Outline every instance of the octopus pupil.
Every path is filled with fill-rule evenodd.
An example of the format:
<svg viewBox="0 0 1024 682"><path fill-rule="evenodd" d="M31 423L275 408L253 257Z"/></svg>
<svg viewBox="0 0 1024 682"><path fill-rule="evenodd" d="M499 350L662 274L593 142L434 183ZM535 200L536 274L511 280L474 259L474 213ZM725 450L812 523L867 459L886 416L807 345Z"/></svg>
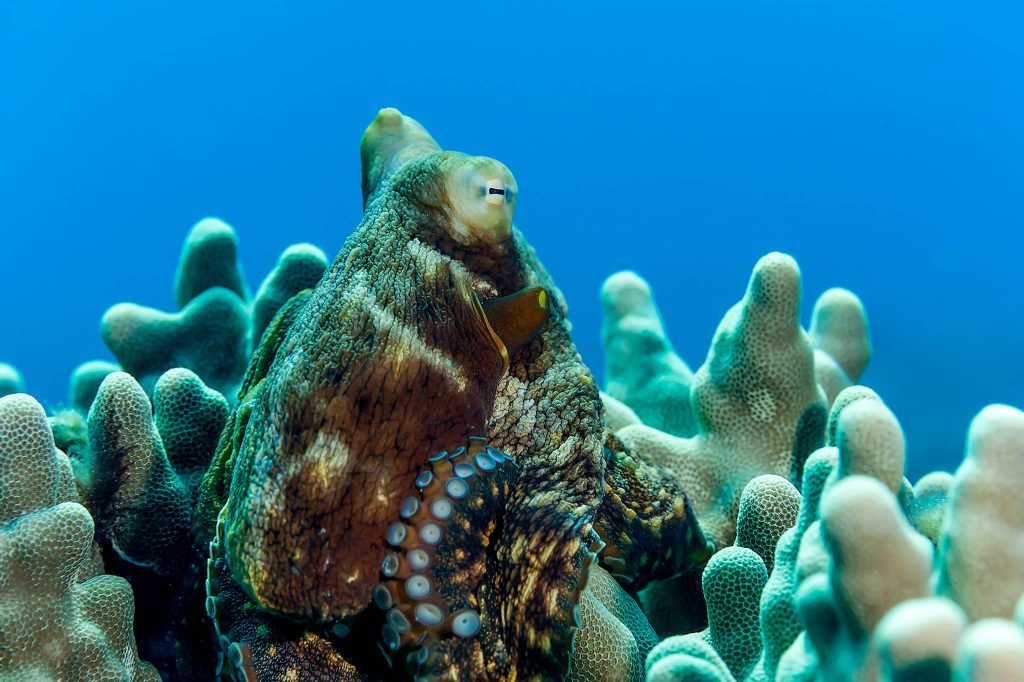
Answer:
<svg viewBox="0 0 1024 682"><path fill-rule="evenodd" d="M497 195L502 195L506 194L504 189L496 188L491 187L493 188L488 188L488 194Z"/></svg>

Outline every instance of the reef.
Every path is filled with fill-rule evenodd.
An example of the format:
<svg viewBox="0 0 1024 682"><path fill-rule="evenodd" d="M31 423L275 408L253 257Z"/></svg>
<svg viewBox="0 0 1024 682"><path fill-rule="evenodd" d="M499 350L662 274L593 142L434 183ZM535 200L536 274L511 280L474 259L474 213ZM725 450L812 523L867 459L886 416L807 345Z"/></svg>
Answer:
<svg viewBox="0 0 1024 682"><path fill-rule="evenodd" d="M361 141L363 216L333 261L309 243L288 247L252 297L243 274L235 230L219 219L205 218L188 232L174 278L175 313L119 302L104 314L99 331L118 362L86 361L71 375L67 403L46 414L12 366L0 363L0 506L0 678L20 680L627 680L1024 680L1024 510L1016 493L1024 483L1024 413L1004 405L987 406L971 424L964 462L956 472L932 472L913 485L904 477L905 442L898 420L875 392L859 383L872 352L866 309L853 292L833 288L819 295L806 331L800 321L801 273L792 257L773 252L756 263L745 293L719 324L704 364L692 371L672 348L649 285L632 271L614 274L601 287L606 374L603 392L572 343L566 300L513 220L519 190L511 171L496 160L443 150L421 125L394 109L382 109Z"/></svg>

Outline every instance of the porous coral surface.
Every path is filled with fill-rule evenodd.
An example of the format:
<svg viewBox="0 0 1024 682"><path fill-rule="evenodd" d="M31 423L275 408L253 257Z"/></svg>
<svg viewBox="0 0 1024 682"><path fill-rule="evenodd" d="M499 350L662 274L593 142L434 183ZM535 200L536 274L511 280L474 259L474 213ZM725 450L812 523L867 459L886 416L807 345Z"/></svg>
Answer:
<svg viewBox="0 0 1024 682"><path fill-rule="evenodd" d="M94 522L79 500L68 458L55 447L43 407L27 395L16 394L0 398L0 679L27 682L44 679L93 680L160 680L155 669L138 658L133 627L135 608L131 587L123 579L103 573L103 565L93 541Z"/></svg>

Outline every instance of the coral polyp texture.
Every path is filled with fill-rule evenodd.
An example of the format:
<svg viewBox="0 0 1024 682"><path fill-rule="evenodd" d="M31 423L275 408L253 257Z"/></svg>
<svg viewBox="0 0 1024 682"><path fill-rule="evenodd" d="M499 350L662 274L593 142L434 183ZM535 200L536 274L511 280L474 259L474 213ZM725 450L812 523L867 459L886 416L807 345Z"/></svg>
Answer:
<svg viewBox="0 0 1024 682"><path fill-rule="evenodd" d="M606 374L603 392L575 349L563 295L513 220L519 189L510 169L493 159L443 150L420 123L394 109L381 109L361 138L363 217L333 260L309 243L289 246L250 297L234 228L213 217L197 222L187 235L172 286L177 312L119 303L104 314L100 332L118 362L86 361L71 374L68 401L48 416L11 365L1 366L0 396L0 678L7 680L570 680L574 682L1024 680L1024 413L1003 404L986 407L970 426L964 462L956 472L931 472L912 485L903 475L908 446L897 418L876 392L860 383L873 349L864 305L852 292L834 287L818 296L806 331L800 321L801 273L793 257L771 252L756 263L742 298L723 317L704 362L694 372L672 347L650 285L634 272L612 274L601 289Z"/></svg>
<svg viewBox="0 0 1024 682"><path fill-rule="evenodd" d="M698 610L709 622L703 630L666 637L647 657L648 680L1011 680L1024 674L1022 525L1019 490L1024 472L1024 413L1003 404L986 407L971 424L964 462L956 473L932 472L912 487L904 477L905 440L897 419L873 390L856 385L871 351L863 307L853 294L833 288L815 306L810 334L801 332L792 304L800 299L795 267L779 256L770 256L758 263L745 299L723 321L705 365L694 376L672 357L668 340L622 343L622 335L664 336L648 288L632 273L612 277L604 287L606 351L640 353L636 366L658 367L632 384L621 358L609 364L609 395L609 419L615 423L617 437L683 478L699 522L722 546L704 569ZM695 605L680 579L647 587L640 600L654 624L666 630L698 630L684 614ZM644 393L648 376L676 373L675 387L690 381L689 406L649 400ZM645 414L654 421L679 408L697 416L697 435L685 439L643 423ZM804 413L830 405L829 419L793 419L798 409L773 410L772 389L781 385L788 397L803 395ZM716 457L700 458L702 441L715 443L710 433L737 449L718 447ZM745 320L753 319L759 333L754 343L744 342ZM788 435L794 449L770 457ZM644 309L644 325L629 321L638 307ZM768 280L760 276L767 267L779 273ZM677 613L665 604L675 593ZM773 366L781 369L782 378L773 378ZM716 399L702 401L702 390ZM743 438L756 430L761 438Z"/></svg>
<svg viewBox="0 0 1024 682"><path fill-rule="evenodd" d="M98 548L93 544L94 522L79 500L68 457L56 449L43 407L26 394L16 394L0 398L0 677L5 680L160 680L155 668L139 660L133 627L135 608L131 586L122 578L104 574Z"/></svg>

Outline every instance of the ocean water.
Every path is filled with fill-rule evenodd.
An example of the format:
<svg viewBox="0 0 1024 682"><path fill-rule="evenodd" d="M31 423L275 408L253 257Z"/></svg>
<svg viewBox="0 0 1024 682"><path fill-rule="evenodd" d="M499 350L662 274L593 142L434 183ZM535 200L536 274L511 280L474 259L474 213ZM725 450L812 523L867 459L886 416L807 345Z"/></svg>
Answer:
<svg viewBox="0 0 1024 682"><path fill-rule="evenodd" d="M358 139L379 107L394 106L421 121L445 148L493 156L512 168L521 190L516 219L568 297L579 351L599 376L602 372L598 291L603 278L620 269L634 269L652 283L675 348L694 369L702 363L720 316L741 297L755 260L774 249L795 255L805 278L805 323L816 295L830 286L848 287L862 297L870 316L875 353L863 382L875 388L898 416L908 437L910 476L958 465L970 417L990 401L1024 406L1024 103L1021 10L1006 2L895 3L874 1L495 3L71 3L48 0L6 0L0 10L0 357L22 369L30 392L53 406L65 400L69 371L85 359L111 357L98 336L99 317L114 302L130 301L171 311L173 271L188 227L207 214L227 220L238 231L246 274L254 290L286 245L308 240L333 255L360 218Z"/></svg>

